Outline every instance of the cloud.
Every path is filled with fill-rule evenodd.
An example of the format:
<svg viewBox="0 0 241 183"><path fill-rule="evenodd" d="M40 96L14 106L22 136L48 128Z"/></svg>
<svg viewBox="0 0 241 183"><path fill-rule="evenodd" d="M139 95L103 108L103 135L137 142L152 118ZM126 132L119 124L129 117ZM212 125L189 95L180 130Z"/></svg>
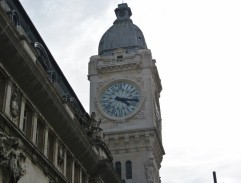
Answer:
<svg viewBox="0 0 241 183"><path fill-rule="evenodd" d="M194 1L187 0L183 1L167 1L151 0L147 2L127 1L133 12L132 21L143 31L148 46L157 62L158 69L162 80L163 88L160 102L162 110L163 126L163 141L166 152L160 172L164 183L195 183L212 182L212 171L217 171L218 182L233 183L241 182L240 169L241 162L240 158L241 150L239 146L240 132L239 124L241 120L240 114L241 102L240 71L241 29L239 17L241 17L240 10L241 5L239 0L225 1L212 0ZM57 62L87 111L89 106L89 83L87 79L89 57L97 54L99 40L104 33L112 24L115 19L114 9L120 1L100 0L89 1L83 0L43 0L39 1L25 0L20 0L35 25L55 58Z"/></svg>
<svg viewBox="0 0 241 183"><path fill-rule="evenodd" d="M98 1L87 1L71 0L67 1L63 0L34 1L26 0L20 0L26 10L49 49L71 85L82 103L88 112L89 98L89 92L87 76L88 68L88 64L90 56L98 54L98 44L100 39L103 34L111 24L115 16L112 4L114 3L106 0ZM109 11L113 12L113 17L107 17ZM85 85L87 87L78 87L81 85Z"/></svg>

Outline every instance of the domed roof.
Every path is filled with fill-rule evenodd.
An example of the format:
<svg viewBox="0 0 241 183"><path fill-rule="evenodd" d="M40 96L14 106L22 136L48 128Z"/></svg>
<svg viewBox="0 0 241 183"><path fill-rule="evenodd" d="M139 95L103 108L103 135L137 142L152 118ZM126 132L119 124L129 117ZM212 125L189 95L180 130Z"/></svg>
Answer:
<svg viewBox="0 0 241 183"><path fill-rule="evenodd" d="M99 47L98 54L101 55L113 55L113 51L119 48L121 48L125 49L128 53L138 51L136 50L143 49L147 49L147 47L144 36L142 32L139 27L134 24L130 18L132 14L131 10L126 3L125 3L117 5L119 7L115 9L115 13L117 17L113 24L104 34L101 39L99 43Z"/></svg>

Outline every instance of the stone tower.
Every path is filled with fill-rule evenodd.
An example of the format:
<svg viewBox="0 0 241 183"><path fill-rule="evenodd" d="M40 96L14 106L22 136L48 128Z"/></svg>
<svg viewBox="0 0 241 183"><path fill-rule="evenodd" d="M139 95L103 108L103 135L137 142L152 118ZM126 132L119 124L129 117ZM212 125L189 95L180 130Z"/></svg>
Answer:
<svg viewBox="0 0 241 183"><path fill-rule="evenodd" d="M90 57L89 67L90 95L90 112L95 112L97 118L101 119L101 126L104 131L104 140L109 148L113 156L115 169L124 181L130 183L160 183L159 170L163 155L165 154L162 143L162 129L159 99L162 88L161 82L155 62L152 58L151 52L147 47L144 36L141 30L134 24L130 18L132 14L131 10L126 3L118 5L115 11L117 18L109 29L105 32L100 41L98 55Z"/></svg>

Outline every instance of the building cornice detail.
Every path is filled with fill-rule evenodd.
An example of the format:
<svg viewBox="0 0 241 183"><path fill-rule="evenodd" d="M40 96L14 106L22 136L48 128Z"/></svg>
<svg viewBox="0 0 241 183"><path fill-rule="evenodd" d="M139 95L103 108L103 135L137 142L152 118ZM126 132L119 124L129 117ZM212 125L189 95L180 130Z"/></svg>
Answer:
<svg viewBox="0 0 241 183"><path fill-rule="evenodd" d="M108 73L112 72L116 72L125 70L129 70L140 69L141 67L141 62L137 62L139 61L135 62L113 62L109 64L98 64L97 67L98 74Z"/></svg>
<svg viewBox="0 0 241 183"><path fill-rule="evenodd" d="M159 148L155 149L157 148L154 146L158 146L160 145L154 142L158 141L155 139L158 138L156 135L155 131L151 129L145 129L147 130L139 131L133 131L122 133L105 133L105 141L111 152L114 154L133 152L145 151L151 149L157 151L161 149ZM161 155L161 152L157 153Z"/></svg>

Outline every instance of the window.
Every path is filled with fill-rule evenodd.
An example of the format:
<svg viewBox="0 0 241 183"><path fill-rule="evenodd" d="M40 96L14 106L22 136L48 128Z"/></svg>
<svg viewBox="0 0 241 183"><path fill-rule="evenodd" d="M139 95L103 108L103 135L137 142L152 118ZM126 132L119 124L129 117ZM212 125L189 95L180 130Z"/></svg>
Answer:
<svg viewBox="0 0 241 183"><path fill-rule="evenodd" d="M120 177L121 179L121 162L116 162L115 165L115 169L118 174Z"/></svg>
<svg viewBox="0 0 241 183"><path fill-rule="evenodd" d="M123 61L123 55L119 55L118 57L117 55L117 60L118 62Z"/></svg>
<svg viewBox="0 0 241 183"><path fill-rule="evenodd" d="M87 183L88 182L88 178L85 172L82 172L82 183Z"/></svg>
<svg viewBox="0 0 241 183"><path fill-rule="evenodd" d="M126 179L132 179L132 165L131 161L126 161Z"/></svg>
<svg viewBox="0 0 241 183"><path fill-rule="evenodd" d="M25 106L23 118L23 124L22 129L25 134L28 138L29 139L31 138L32 128L32 113L30 107L26 104Z"/></svg>
<svg viewBox="0 0 241 183"><path fill-rule="evenodd" d="M69 182L72 182L72 168L73 160L70 154L68 152L67 154L67 162L66 173L66 177Z"/></svg>
<svg viewBox="0 0 241 183"><path fill-rule="evenodd" d="M48 157L49 161L53 164L54 160L54 145L55 139L54 134L50 131L49 130L48 137Z"/></svg>
<svg viewBox="0 0 241 183"><path fill-rule="evenodd" d="M39 150L43 153L44 151L44 131L45 133L44 123L40 120L37 121L36 137L36 145Z"/></svg>
<svg viewBox="0 0 241 183"><path fill-rule="evenodd" d="M1 72L1 69L0 71L0 109L2 112L4 102L4 98L5 92L6 81L4 76Z"/></svg>
<svg viewBox="0 0 241 183"><path fill-rule="evenodd" d="M26 127L28 115L28 113L26 109L26 107L24 111L23 122L23 127L22 128L24 133L26 133Z"/></svg>

